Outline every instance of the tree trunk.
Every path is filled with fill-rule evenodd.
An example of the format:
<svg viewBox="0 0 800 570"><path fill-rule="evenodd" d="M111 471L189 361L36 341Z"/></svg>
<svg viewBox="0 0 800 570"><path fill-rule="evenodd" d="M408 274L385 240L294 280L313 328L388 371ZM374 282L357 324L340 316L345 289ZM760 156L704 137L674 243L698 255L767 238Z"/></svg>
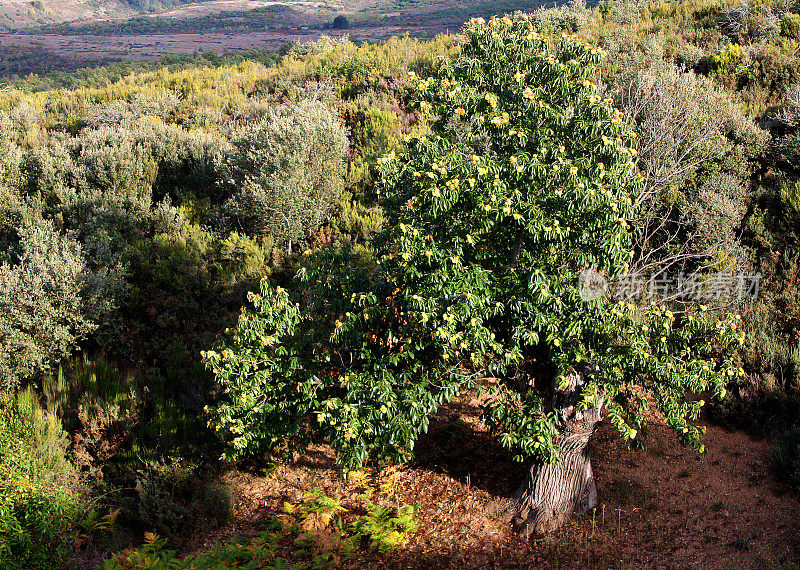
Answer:
<svg viewBox="0 0 800 570"><path fill-rule="evenodd" d="M553 407L560 414L564 424L562 432L554 439L559 448L559 462L550 464L535 461L531 467L526 480L517 492L507 511L516 530L524 535L548 533L563 525L573 514L581 514L597 506L597 492L590 460L591 439L597 422L601 419L602 398L596 407L582 411L574 410L585 384L584 372L569 374L569 385L564 388L554 388Z"/></svg>

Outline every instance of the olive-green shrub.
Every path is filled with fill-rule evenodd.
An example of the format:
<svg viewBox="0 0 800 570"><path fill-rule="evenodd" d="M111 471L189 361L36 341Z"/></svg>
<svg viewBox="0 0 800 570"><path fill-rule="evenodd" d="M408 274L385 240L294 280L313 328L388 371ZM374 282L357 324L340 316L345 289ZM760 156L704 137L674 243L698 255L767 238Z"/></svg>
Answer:
<svg viewBox="0 0 800 570"><path fill-rule="evenodd" d="M222 179L231 194L224 207L233 228L252 234L264 235L271 234L291 251L291 245L319 227L331 210L343 189L344 159L348 144L345 130L335 115L324 103L304 101L295 105L270 109L263 121L246 127L232 139L234 150L223 164Z"/></svg>

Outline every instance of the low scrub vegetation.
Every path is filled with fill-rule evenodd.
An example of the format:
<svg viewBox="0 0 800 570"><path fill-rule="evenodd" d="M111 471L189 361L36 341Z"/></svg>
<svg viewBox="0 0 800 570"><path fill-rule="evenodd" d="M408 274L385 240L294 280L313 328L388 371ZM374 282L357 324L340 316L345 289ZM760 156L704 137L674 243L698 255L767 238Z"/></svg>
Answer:
<svg viewBox="0 0 800 570"><path fill-rule="evenodd" d="M498 380L482 387L483 418L503 452L528 463L533 486L576 433L591 434L599 409L633 447L644 445L650 408L657 408L682 441L704 454L698 392L710 401L713 420L776 442L772 465L777 479L797 491L800 370L800 143L800 71L796 9L784 3L742 4L709 0L651 3L610 0L590 9L581 3L467 24L460 33L423 41L403 37L372 45L328 38L270 53L206 54L17 79L0 97L0 566L53 567L106 559L106 568L328 565L401 549L417 527L413 506L387 500L387 493L359 479L362 469L410 461L432 415L488 375ZM359 497L318 490L286 505L281 516L248 535L187 556L189 535L223 528L236 511L234 490L223 476L234 465L253 472L321 444L331 446ZM635 272L666 282L671 278L698 283L695 297L648 294L620 299L612 284ZM709 291L719 276L760 276L747 294L725 299ZM528 517L531 497L522 492L514 503L519 529L562 523ZM586 299L577 284L598 276L610 284L606 295Z"/></svg>

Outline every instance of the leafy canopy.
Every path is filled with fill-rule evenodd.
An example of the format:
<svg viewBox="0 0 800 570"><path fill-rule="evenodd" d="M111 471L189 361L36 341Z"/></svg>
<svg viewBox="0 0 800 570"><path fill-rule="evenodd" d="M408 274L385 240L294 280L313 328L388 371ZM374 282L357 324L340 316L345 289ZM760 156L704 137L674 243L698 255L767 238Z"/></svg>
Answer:
<svg viewBox="0 0 800 570"><path fill-rule="evenodd" d="M429 135L411 138L401 156L388 155L382 162L387 228L376 240L377 264L359 263L352 251L328 249L312 255L291 292L262 283L261 293L249 296L254 308L243 309L238 327L216 350L205 353L206 361L228 394L227 401L210 410L210 424L230 443L229 457L266 451L302 449L315 435L327 435L346 469L355 467L371 456L399 461L410 458L417 436L427 428L427 416L482 374L500 378L485 409L485 420L519 460L532 455L549 462L558 458L554 439L563 421L541 393L542 382L519 382L521 369L547 381L563 381L568 372L592 366L578 407L603 405L622 436L633 440L644 423L644 388L682 438L702 452L701 430L689 424L703 404L689 399L685 392L711 389L720 396L728 378L737 372L726 350L741 339L735 318L714 319L704 311L677 315L656 304L641 308L605 297L582 300L578 287L580 272L588 267L612 277L625 272L631 256L629 218L638 180L631 148L632 136L609 101L598 98L593 78L603 53L569 36L551 37L538 33L525 17L469 21L457 56L441 64L435 77L417 82L421 110L432 124Z"/></svg>

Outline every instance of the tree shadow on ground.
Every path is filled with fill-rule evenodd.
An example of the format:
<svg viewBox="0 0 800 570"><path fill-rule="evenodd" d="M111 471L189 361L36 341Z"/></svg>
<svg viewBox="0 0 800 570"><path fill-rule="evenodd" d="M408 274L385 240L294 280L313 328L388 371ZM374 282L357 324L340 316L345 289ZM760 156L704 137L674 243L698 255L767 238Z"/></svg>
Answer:
<svg viewBox="0 0 800 570"><path fill-rule="evenodd" d="M480 421L481 410L476 400L468 396L443 406L430 420L428 432L422 435L417 442L412 468L446 474L463 483L474 486L500 498L510 498L524 480L527 472L526 464L513 461L509 452L503 449Z"/></svg>

